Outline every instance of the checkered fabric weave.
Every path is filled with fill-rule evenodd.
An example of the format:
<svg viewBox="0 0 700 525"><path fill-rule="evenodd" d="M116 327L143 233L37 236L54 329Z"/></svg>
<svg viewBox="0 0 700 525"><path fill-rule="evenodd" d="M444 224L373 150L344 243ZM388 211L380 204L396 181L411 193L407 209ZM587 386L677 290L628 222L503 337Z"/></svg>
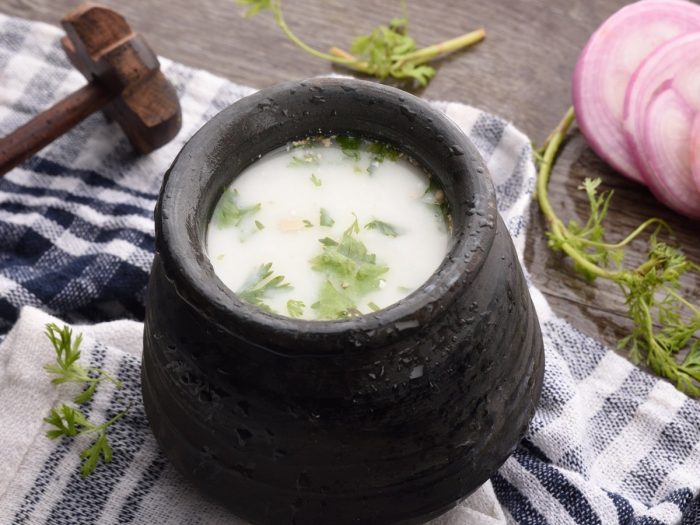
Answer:
<svg viewBox="0 0 700 525"><path fill-rule="evenodd" d="M152 214L162 175L185 140L211 116L252 90L163 59L164 71L175 84L183 106L183 129L175 141L146 157L135 157L118 127L96 114L0 180L0 332L11 330L0 349L0 524L147 523L241 523L197 494L168 466L150 434L140 398L139 367L144 294L154 246ZM538 290L530 286L546 341L546 372L542 398L528 434L502 468L474 496L435 522L446 525L521 523L526 524L700 524L692 507L700 489L700 405L656 378L652 378L554 315ZM78 452L86 442L48 441L41 419L63 393L50 384L40 365L50 359L51 349L40 331L50 318L37 308L72 323L91 324L79 329L86 333L84 360L122 378L125 388L116 392L110 384L101 385L87 411L96 422L110 417L131 401L133 410L113 429L114 460L85 480L78 475ZM0 136L7 133L82 84L83 78L70 67L58 45L59 29L0 15ZM528 139L507 122L470 107L453 103L434 103L451 117L476 144L488 165L496 187L499 209L522 256L535 174ZM124 318L136 320L99 323Z"/></svg>

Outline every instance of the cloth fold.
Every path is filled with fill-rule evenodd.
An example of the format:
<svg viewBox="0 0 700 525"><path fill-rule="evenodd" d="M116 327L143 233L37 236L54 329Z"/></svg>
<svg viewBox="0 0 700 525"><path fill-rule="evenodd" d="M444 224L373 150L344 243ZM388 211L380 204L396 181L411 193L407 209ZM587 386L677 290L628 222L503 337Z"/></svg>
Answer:
<svg viewBox="0 0 700 525"><path fill-rule="evenodd" d="M241 523L198 494L167 465L150 434L140 400L139 369L142 324L135 321L102 322L125 318L142 320L145 287L153 252L153 208L162 176L184 141L215 113L253 90L162 58L163 69L176 86L183 107L183 129L174 141L147 157L135 157L117 127L96 114L0 180L0 331L4 335L22 313L0 349L0 523L183 523ZM540 404L525 439L488 484L435 523L455 525L516 523L539 524L693 524L692 503L700 491L700 405L664 382L645 373L553 314L540 291L529 285L544 333L546 357L545 383ZM42 365L52 359L51 345L42 333L49 316L33 306L73 324L86 335L83 360L118 376L126 385L122 391L102 382L87 410L91 419L101 422L131 403L129 414L113 429L114 460L86 479L80 478L78 452L87 444L82 440L47 440L42 419L59 399L70 398L65 389L51 385ZM0 136L5 134L85 82L69 65L60 48L58 28L0 15ZM535 175L528 138L504 120L463 104L434 102L474 141L486 162L496 187L499 209L522 259Z"/></svg>

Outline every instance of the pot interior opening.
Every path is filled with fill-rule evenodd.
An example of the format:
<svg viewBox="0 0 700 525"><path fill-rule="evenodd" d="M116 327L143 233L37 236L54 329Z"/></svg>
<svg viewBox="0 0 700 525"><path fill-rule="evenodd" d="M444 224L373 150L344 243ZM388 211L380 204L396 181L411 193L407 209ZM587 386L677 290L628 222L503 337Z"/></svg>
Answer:
<svg viewBox="0 0 700 525"><path fill-rule="evenodd" d="M215 275L242 300L270 313L309 320L335 321L361 316L386 308L419 289L441 265L452 244L452 217L448 194L437 177L400 146L364 134L343 132L335 134L312 134L259 154L246 166L219 179L222 183L211 200L202 238Z"/></svg>

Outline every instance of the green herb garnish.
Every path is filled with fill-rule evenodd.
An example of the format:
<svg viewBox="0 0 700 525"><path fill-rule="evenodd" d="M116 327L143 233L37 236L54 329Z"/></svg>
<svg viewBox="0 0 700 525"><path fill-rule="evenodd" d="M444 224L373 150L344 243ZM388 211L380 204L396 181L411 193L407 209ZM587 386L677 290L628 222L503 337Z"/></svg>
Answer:
<svg viewBox="0 0 700 525"><path fill-rule="evenodd" d="M383 80L389 77L401 80L411 80L425 86L437 71L426 63L437 58L472 45L482 40L485 36L485 31L480 29L438 44L418 49L414 40L408 33L408 21L405 15L406 7L403 3L404 18L394 18L388 25L380 25L369 34L356 37L352 42L351 53L335 47L330 49L329 53L321 52L305 43L288 27L282 12L282 0L235 0L240 5L247 6L246 16L253 16L264 10L270 10L277 25L291 41L306 52L316 57Z"/></svg>
<svg viewBox="0 0 700 525"><path fill-rule="evenodd" d="M369 302L368 305L368 306L371 310L375 312L381 309L377 304L373 302Z"/></svg>
<svg viewBox="0 0 700 525"><path fill-rule="evenodd" d="M94 472L100 459L105 463L110 463L113 453L107 437L107 430L125 415L128 409L120 412L109 420L101 424L97 425L89 421L81 411L66 404L63 404L56 408L52 408L48 417L44 418L45 422L55 427L47 432L47 436L51 439L56 439L60 437L75 437L83 435L98 434L95 442L89 447L80 452L80 457L85 460L81 467L80 472L83 477L87 477Z"/></svg>
<svg viewBox="0 0 700 525"><path fill-rule="evenodd" d="M324 237L326 238L319 239L319 241L322 245L327 246L338 246L338 242L328 237Z"/></svg>
<svg viewBox="0 0 700 525"><path fill-rule="evenodd" d="M311 228L313 227L313 223L311 223L311 221L304 219L303 222L305 228Z"/></svg>
<svg viewBox="0 0 700 525"><path fill-rule="evenodd" d="M43 367L51 374L55 376L52 380L52 384L73 383L86 383L88 387L73 400L77 404L82 404L91 399L99 383L105 380L109 381L119 388L122 386L121 382L108 375L104 370L96 368L86 368L77 362L81 354L79 347L82 341L82 334L78 334L73 340L72 330L66 325L61 329L55 324L51 323L46 325L45 333L51 342L56 355L56 364L47 364Z"/></svg>
<svg viewBox="0 0 700 525"><path fill-rule="evenodd" d="M255 226L256 226L258 230L262 230L265 228L264 224L257 220L255 220Z"/></svg>
<svg viewBox="0 0 700 525"><path fill-rule="evenodd" d="M287 303L287 310L290 316L294 318L299 318L303 316L305 305L303 301L289 299Z"/></svg>
<svg viewBox="0 0 700 525"><path fill-rule="evenodd" d="M331 227L335 224L335 220L331 218L328 212L325 208L321 208L320 211L320 225L326 227Z"/></svg>
<svg viewBox="0 0 700 525"><path fill-rule="evenodd" d="M311 260L313 270L324 274L327 279L322 287L318 302L312 305L321 319L342 319L358 312L356 305L360 298L379 288L382 275L386 273L389 269L386 265L377 263L375 254L369 253L363 242L356 238L360 230L357 218L335 243L328 242L328 238L322 239L323 249L322 253Z"/></svg>
<svg viewBox="0 0 700 525"><path fill-rule="evenodd" d="M348 295L336 287L330 280L326 280L323 284L320 291L318 301L311 306L316 312L319 319L330 320L335 320L349 317L357 310L354 301Z"/></svg>
<svg viewBox="0 0 700 525"><path fill-rule="evenodd" d="M345 135L339 135L335 138L337 143L341 148L342 152L348 157L355 161L359 161L361 154L362 138Z"/></svg>
<svg viewBox="0 0 700 525"><path fill-rule="evenodd" d="M633 324L630 334L619 342L619 347L628 349L631 360L637 362L643 361L657 374L674 382L677 388L696 398L700 395L700 308L692 304L679 293L680 280L683 275L694 272L700 274L700 266L688 260L682 250L659 240L659 234L672 234L668 225L659 218L648 219L621 241L612 243L606 241L604 223L613 191L599 194L600 180L586 179L581 187L586 192L590 207L590 216L584 225L572 220L567 226L556 214L549 200L548 185L555 158L575 119L572 107L536 156L539 167L537 182L537 197L540 208L548 223L548 244L553 250L562 252L572 259L574 269L590 281L600 278L616 284L624 295L629 317ZM635 268L623 268L624 248L649 228L647 259Z"/></svg>
<svg viewBox="0 0 700 525"><path fill-rule="evenodd" d="M386 236L393 237L397 237L399 234L395 227L392 225L383 221L375 219L365 225L365 229L376 230Z"/></svg>
<svg viewBox="0 0 700 525"><path fill-rule="evenodd" d="M387 159L391 161L397 161L400 156L400 151L389 145L381 142L371 142L367 148L368 152L372 154L372 159L380 163L384 162Z"/></svg>
<svg viewBox="0 0 700 525"><path fill-rule="evenodd" d="M240 207L237 202L239 197L238 190L229 188L225 190L214 212L215 220L219 228L230 226L238 226L244 218L258 212L261 208L260 202L252 206L244 207Z"/></svg>
<svg viewBox="0 0 700 525"><path fill-rule="evenodd" d="M436 216L442 220L444 224L449 225L450 223L450 215L449 206L445 198L443 190L435 183L432 177L429 180L429 184L424 193L422 200L434 210Z"/></svg>
<svg viewBox="0 0 700 525"><path fill-rule="evenodd" d="M284 276L279 275L274 276L271 262L260 266L258 270L236 293L241 299L269 312L274 312L265 302L271 293L291 288L290 284L284 282Z"/></svg>
<svg viewBox="0 0 700 525"><path fill-rule="evenodd" d="M316 175L312 173L310 177L311 182L315 185L313 186L319 187L322 185L322 181Z"/></svg>
<svg viewBox="0 0 700 525"><path fill-rule="evenodd" d="M72 330L67 326L60 328L55 324L50 323L45 326L45 333L51 342L56 355L56 364L44 365L47 371L55 376L51 383L58 384L71 382L87 384L87 388L73 400L78 405L88 402L92 397L99 383L105 380L112 382L117 388L122 388L122 383L111 377L103 370L95 368L86 368L78 363L81 353L79 349L82 342L82 333L73 338ZM86 477L94 471L100 459L106 464L112 460L112 450L107 437L107 430L126 414L129 407L104 423L97 425L89 421L80 409L64 404L51 409L44 421L54 427L46 432L48 438L55 439L62 437L72 437L96 433L97 437L93 445L81 451L80 457L86 460L81 467L81 476Z"/></svg>

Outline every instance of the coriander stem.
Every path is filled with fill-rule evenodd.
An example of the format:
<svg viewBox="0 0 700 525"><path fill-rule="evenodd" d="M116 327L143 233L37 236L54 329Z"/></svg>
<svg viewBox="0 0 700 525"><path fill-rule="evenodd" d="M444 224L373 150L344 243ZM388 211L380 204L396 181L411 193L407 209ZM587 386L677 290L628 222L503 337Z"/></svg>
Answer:
<svg viewBox="0 0 700 525"><path fill-rule="evenodd" d="M319 51L304 42L291 31L286 22L282 12L280 0L273 1L271 8L276 22L278 26L286 34L289 39L306 52L318 58L327 60L336 63L348 66L352 64L356 59L341 58L337 56Z"/></svg>
<svg viewBox="0 0 700 525"><path fill-rule="evenodd" d="M117 379L110 376L107 372L102 369L93 369L97 372L103 377L114 384L117 388L121 389L123 385L121 381Z"/></svg>
<svg viewBox="0 0 700 525"><path fill-rule="evenodd" d="M670 228L666 222L657 218L651 218L644 222L625 238L617 243L612 244L589 240L583 237L578 240L582 243L593 246L610 249L616 249L624 247L646 230L647 228L653 224L658 224L670 231Z"/></svg>
<svg viewBox="0 0 700 525"><path fill-rule="evenodd" d="M553 166L553 162L558 150L575 118L573 107L570 107L562 120L554 131L550 136L546 144L546 148L541 152L542 158L539 168L536 186L537 197L539 205L543 213L552 225L561 223L553 209L549 200L547 191L549 180Z"/></svg>
<svg viewBox="0 0 700 525"><path fill-rule="evenodd" d="M349 61L343 64L344 66L357 71L369 74L373 74L370 70L369 65L367 62L359 60L350 53L342 49L336 47L332 47L329 51L330 54L337 57Z"/></svg>
<svg viewBox="0 0 700 525"><path fill-rule="evenodd" d="M559 149L564 140L569 129L575 120L574 110L571 106L557 127L550 136L539 167L536 188L537 198L540 208L550 225L552 233L562 242L562 250L578 264L592 275L614 280L620 277L621 273L608 271L582 257L576 249L567 244L568 236L568 231L556 214L550 202L547 189L554 162Z"/></svg>
<svg viewBox="0 0 700 525"><path fill-rule="evenodd" d="M130 409L132 404L129 404L126 409L120 412L113 417L109 420L97 426L85 429L76 434L78 436L89 434L96 432L101 432L105 430L122 418L123 418Z"/></svg>
<svg viewBox="0 0 700 525"><path fill-rule="evenodd" d="M357 59L350 53L340 48L336 47L333 47L329 49L329 53L336 57L345 59L351 61L357 61Z"/></svg>
<svg viewBox="0 0 700 525"><path fill-rule="evenodd" d="M670 288L666 287L666 292L671 295L678 300L698 316L700 316L700 309L697 308L680 295Z"/></svg>
<svg viewBox="0 0 700 525"><path fill-rule="evenodd" d="M401 56L396 62L393 67L400 68L409 63L417 65L430 61L436 58L470 46L482 41L487 34L483 28L478 29L446 41L423 48Z"/></svg>

